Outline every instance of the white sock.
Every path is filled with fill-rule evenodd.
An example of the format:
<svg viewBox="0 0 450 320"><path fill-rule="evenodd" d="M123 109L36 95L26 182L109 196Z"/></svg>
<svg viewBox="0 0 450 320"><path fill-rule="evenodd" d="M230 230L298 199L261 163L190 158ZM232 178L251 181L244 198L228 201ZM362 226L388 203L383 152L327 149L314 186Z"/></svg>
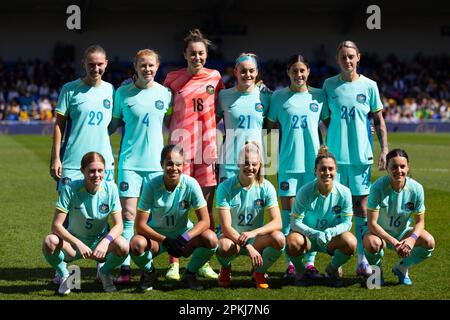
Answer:
<svg viewBox="0 0 450 320"><path fill-rule="evenodd" d="M305 266L305 267L309 267L310 266L314 267L314 263L308 262L307 262Z"/></svg>
<svg viewBox="0 0 450 320"><path fill-rule="evenodd" d="M358 264L365 263L369 264L367 259L364 254L358 254L357 260L358 262Z"/></svg>
<svg viewBox="0 0 450 320"><path fill-rule="evenodd" d="M397 262L396 268L402 272L407 278L408 276L408 268L403 264L399 262L398 264Z"/></svg>

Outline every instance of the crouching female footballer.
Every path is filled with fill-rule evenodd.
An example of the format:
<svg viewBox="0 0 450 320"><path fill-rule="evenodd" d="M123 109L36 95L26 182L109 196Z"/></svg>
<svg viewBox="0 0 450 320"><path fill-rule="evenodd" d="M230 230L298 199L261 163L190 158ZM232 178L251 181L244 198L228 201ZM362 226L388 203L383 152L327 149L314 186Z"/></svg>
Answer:
<svg viewBox="0 0 450 320"><path fill-rule="evenodd" d="M325 269L331 286L343 286L341 266L350 259L356 249L357 241L354 235L350 232L353 214L351 193L349 189L341 184L334 181L337 165L335 157L329 152L326 147L322 145L315 160L315 174L317 179L305 185L298 191L291 214L291 232L287 238L287 253L294 264L297 273L295 281L295 285L308 285L309 281L305 274L305 268L302 259L306 253L314 251L326 253L333 256L331 261Z"/></svg>
<svg viewBox="0 0 450 320"><path fill-rule="evenodd" d="M425 219L424 191L422 185L408 177L409 169L409 161L407 153L401 149L393 149L386 156L388 176L384 176L376 180L371 189L368 201L368 231L363 238L366 257L371 265L381 266L381 259L384 254L384 248L395 250L401 259L392 270L402 284L407 285L413 284L408 274L408 268L421 262L430 257L435 245L434 237L424 229ZM410 226L410 219L413 215L415 222L414 228Z"/></svg>
<svg viewBox="0 0 450 320"><path fill-rule="evenodd" d="M181 280L190 288L196 290L200 290L204 288L196 282L196 273L214 254L217 248L218 242L216 234L209 228L210 224L206 201L203 196L201 188L195 179L182 173L184 162L183 150L173 145L168 145L161 151L161 165L163 169L163 173L156 175L149 181L145 182L138 205L136 221L136 233L130 241L131 258L143 270L138 289L145 291L152 290L156 277L156 273L153 263L153 258L166 251L172 256L177 258L193 255ZM191 208L195 210L198 220L195 225L189 220L189 212Z"/></svg>
<svg viewBox="0 0 450 320"><path fill-rule="evenodd" d="M282 222L275 189L271 183L265 179L262 172L263 166L260 149L255 142L248 142L240 152L238 158L239 173L226 180L219 185L216 197L216 205L218 209L222 232L219 242L219 248L217 252L217 257L222 266L220 271L219 282L220 287L229 287L231 278L231 261L238 255L242 253L250 257L253 269L252 275L257 288L265 289L269 287L265 273L275 262L280 256L285 245L285 238L281 230ZM267 209L270 221L264 225L264 208Z"/></svg>
<svg viewBox="0 0 450 320"><path fill-rule="evenodd" d="M55 268L61 278L58 293L62 295L69 294L71 290L68 280L69 274L66 263L82 258L95 260L101 262L107 261L100 270L99 275L104 291L109 292L116 291L111 271L122 263L128 254L129 244L121 235L123 228L120 202L117 187L113 182L104 181L105 171L105 160L102 155L96 152L89 152L82 157L81 164L81 169L84 179L76 180L62 186L52 225L52 233L45 238L43 245L43 254L48 263ZM68 214L69 220L69 226L67 229L62 225ZM113 226L109 229L108 220L111 215Z"/></svg>

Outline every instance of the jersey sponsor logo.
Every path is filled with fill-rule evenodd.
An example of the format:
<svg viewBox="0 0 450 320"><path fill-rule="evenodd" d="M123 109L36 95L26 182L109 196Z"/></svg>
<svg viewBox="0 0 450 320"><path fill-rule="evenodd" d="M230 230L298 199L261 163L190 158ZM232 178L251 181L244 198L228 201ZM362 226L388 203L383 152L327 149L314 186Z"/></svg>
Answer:
<svg viewBox="0 0 450 320"><path fill-rule="evenodd" d="M309 107L311 111L316 112L318 111L319 107L317 103L311 103Z"/></svg>
<svg viewBox="0 0 450 320"><path fill-rule="evenodd" d="M264 200L262 199L256 199L254 202L254 208L256 209L260 209L264 207Z"/></svg>
<svg viewBox="0 0 450 320"><path fill-rule="evenodd" d="M70 184L72 180L70 180L72 179L68 177L64 177L62 180L62 182L65 186L66 185Z"/></svg>
<svg viewBox="0 0 450 320"><path fill-rule="evenodd" d="M127 191L129 188L129 184L126 182L121 182L120 185L120 190L123 191Z"/></svg>
<svg viewBox="0 0 450 320"><path fill-rule="evenodd" d="M179 202L179 208L183 210L185 210L189 209L189 202L187 200L183 200Z"/></svg>
<svg viewBox="0 0 450 320"><path fill-rule="evenodd" d="M211 95L213 95L215 90L214 86L210 85L206 86L206 92Z"/></svg>
<svg viewBox="0 0 450 320"><path fill-rule="evenodd" d="M412 211L413 209L414 211L414 207L415 207L413 202L408 202L408 204L407 202L405 206L406 210Z"/></svg>
<svg viewBox="0 0 450 320"><path fill-rule="evenodd" d="M102 203L99 207L100 214L101 213L108 213L109 211L109 205L104 203Z"/></svg>
<svg viewBox="0 0 450 320"><path fill-rule="evenodd" d="M255 110L258 112L263 112L264 107L262 103L259 102L255 104Z"/></svg>
<svg viewBox="0 0 450 320"><path fill-rule="evenodd" d="M159 109L157 110L162 110L164 107L164 102L160 100L156 100L158 101L155 101L155 108Z"/></svg>
<svg viewBox="0 0 450 320"><path fill-rule="evenodd" d="M289 189L289 183L286 181L284 181L280 183L280 189L284 191L290 190Z"/></svg>
<svg viewBox="0 0 450 320"><path fill-rule="evenodd" d="M360 103L365 103L366 101L366 96L363 94L358 94L356 97L357 102Z"/></svg>
<svg viewBox="0 0 450 320"><path fill-rule="evenodd" d="M111 108L111 104L110 100L106 99L105 100L104 98L103 103L104 108L109 109Z"/></svg>

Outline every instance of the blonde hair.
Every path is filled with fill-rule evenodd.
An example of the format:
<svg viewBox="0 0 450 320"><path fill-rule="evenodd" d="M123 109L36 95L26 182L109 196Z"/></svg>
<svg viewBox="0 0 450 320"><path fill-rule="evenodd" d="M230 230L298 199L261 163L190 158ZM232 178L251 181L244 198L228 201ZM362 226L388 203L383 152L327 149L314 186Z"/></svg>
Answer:
<svg viewBox="0 0 450 320"><path fill-rule="evenodd" d="M260 167L257 173L256 174L256 182L261 185L264 181L264 172L263 174L264 167L264 163L263 165L261 150L259 144L255 141L250 140L245 143L244 147L240 150L238 158L238 164L245 164L246 155L252 153L257 153L260 166Z"/></svg>
<svg viewBox="0 0 450 320"><path fill-rule="evenodd" d="M136 67L138 59L143 56L153 56L155 59L157 64L159 65L160 63L160 57L158 53L154 50L150 49L141 49L136 53L134 58L133 61L134 66Z"/></svg>
<svg viewBox="0 0 450 320"><path fill-rule="evenodd" d="M352 48L356 50L357 54L360 54L359 48L357 46L354 41L348 40L344 40L346 41L343 41L339 44L337 49L336 56L338 56L341 49L344 48Z"/></svg>

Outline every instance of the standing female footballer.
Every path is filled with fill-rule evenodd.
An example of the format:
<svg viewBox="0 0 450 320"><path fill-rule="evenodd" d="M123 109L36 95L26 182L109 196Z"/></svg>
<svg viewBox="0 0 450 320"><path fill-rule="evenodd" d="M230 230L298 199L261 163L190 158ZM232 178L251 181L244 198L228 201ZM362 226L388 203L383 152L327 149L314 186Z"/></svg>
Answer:
<svg viewBox="0 0 450 320"><path fill-rule="evenodd" d="M341 266L351 258L356 248L356 238L351 232L353 210L350 190L343 185L333 180L336 175L337 161L324 145L319 151L315 163L315 172L317 179L308 183L301 188L297 194L291 216L291 232L287 238L287 252L296 269L297 274L295 282L296 285L308 285L310 280L305 273L305 267L302 261L302 256L308 252L315 251L326 253L333 256L331 261L325 269L331 286L343 286Z"/></svg>
<svg viewBox="0 0 450 320"><path fill-rule="evenodd" d="M358 241L357 251L358 255L357 274L366 277L373 273L364 254L362 236L367 228L367 204L371 183L371 166L374 157L369 114L373 117L375 130L381 147L381 152L378 159L378 170L384 170L386 165L386 155L388 151L387 131L382 112L383 106L377 85L374 81L357 72L357 66L361 57L359 50L355 43L351 41L344 41L338 45L337 54L337 61L341 70L340 74L325 80L323 87L328 102L329 112L324 123L328 126L327 135L327 146L336 157L338 165L337 181L349 187L352 194L353 208L355 216L355 234Z"/></svg>
<svg viewBox="0 0 450 320"><path fill-rule="evenodd" d="M388 175L376 180L371 188L368 201L368 231L364 236L365 253L371 265L381 266L381 259L384 254L384 248L395 250L401 259L392 270L402 284L411 285L412 281L409 277L408 268L422 262L430 256L435 247L434 237L424 229L425 219L424 191L422 185L408 176L409 170L409 159L407 153L401 149L393 149L386 156ZM410 226L411 217L414 217L415 223L414 227Z"/></svg>
<svg viewBox="0 0 450 320"><path fill-rule="evenodd" d="M118 177L119 194L121 202L124 227L122 236L129 242L134 233L134 222L136 214L136 208L143 181L148 180L162 171L159 157L164 146L163 133L163 123L164 117L170 105L172 95L169 89L154 81L160 62L158 54L154 51L149 49L144 49L137 52L133 61L136 77L134 82L121 86L116 92L114 101L113 118L108 128L111 134L123 123L123 127L119 158ZM120 275L116 282L122 284L128 284L130 280L130 260L128 257L126 262L122 265Z"/></svg>
<svg viewBox="0 0 450 320"><path fill-rule="evenodd" d="M234 71L237 81L237 85L228 89L221 90L219 94L217 113L218 119L223 118L225 129L225 140L222 147L221 158L222 163L219 167L219 181L221 182L226 179L239 174L238 161L237 163L239 151L244 147L246 141L256 141L262 147L262 130L265 117L269 109L270 93L266 91L262 91L255 83L258 75L258 66L255 54L249 53L243 53L236 59Z"/></svg>
<svg viewBox="0 0 450 320"><path fill-rule="evenodd" d="M43 254L48 263L55 268L61 279L58 291L62 296L70 293L69 276L66 262L81 259L91 259L101 262L105 262L98 274L102 283L104 291L109 292L116 291L111 272L114 268L119 266L127 257L129 249L129 244L121 235L123 228L120 203L117 188L114 182L104 181L105 169L105 160L101 154L94 152L89 152L81 159L81 171L84 179L73 181L62 186L52 225L52 233L47 236L43 243ZM68 229L63 224L68 214L69 222ZM108 219L111 215L113 226L109 228Z"/></svg>
<svg viewBox="0 0 450 320"><path fill-rule="evenodd" d="M224 88L220 73L216 70L209 69L204 67L208 53L208 47L211 43L197 28L190 31L184 40L184 57L187 62L187 67L179 70L169 72L163 84L172 90L173 96L173 103L169 125L169 144L179 144L185 152L186 163L183 168L183 173L195 178L201 186L203 194L207 202L207 207L210 218L210 229L214 230L214 221L212 209L214 194L217 183L215 164L217 158L216 135L216 106L219 91ZM170 279L179 279L179 266L178 259L172 259L166 276ZM199 275L207 278L218 279L217 275L207 262L199 271Z"/></svg>
<svg viewBox="0 0 450 320"><path fill-rule="evenodd" d="M310 87L307 83L310 72L309 62L300 54L295 54L288 61L286 70L290 80L290 86L276 91L272 94L268 116L267 127L271 129L278 123L281 130L281 141L279 153L278 182L278 193L281 199L282 207L283 232L286 237L290 230L290 215L296 195L301 187L314 179L314 165L316 156L320 146L320 138L319 123L324 117L324 112L327 108L326 99L322 90ZM311 252L306 255L306 277L315 278L320 277L319 271L314 267L315 252ZM294 265L290 260L284 277L290 278L295 276Z"/></svg>
<svg viewBox="0 0 450 320"><path fill-rule="evenodd" d="M130 244L131 256L134 262L143 270L139 287L141 291L147 291L153 288L156 273L153 263L153 258L167 250L170 255L177 258L192 256L182 279L191 289L200 290L204 288L197 283L196 276L198 269L208 261L216 251L218 242L217 236L209 227L210 223L205 200L198 182L193 178L182 173L184 158L182 149L174 145L168 145L162 149L161 157L162 173L145 182L138 205L136 221L136 233L133 237ZM199 220L194 225L189 218L189 213L192 208Z"/></svg>
<svg viewBox="0 0 450 320"><path fill-rule="evenodd" d="M101 80L108 63L105 50L100 45L92 45L85 50L82 62L85 73L84 77L65 84L61 89L56 110L56 120L53 133L53 140L51 170L52 177L59 181L57 190L61 191L62 185L68 184L70 181L84 178L79 167L81 159L87 152L94 151L98 152L104 156L106 161L105 176L105 181L114 181L114 158L107 128L111 120L113 103L114 88L112 84Z"/></svg>
<svg viewBox="0 0 450 320"><path fill-rule="evenodd" d="M281 231L281 217L275 190L273 186L263 175L263 163L260 148L256 142L250 140L241 150L238 161L239 173L230 177L219 185L216 196L216 206L219 212L222 234L219 241L219 248L216 254L218 259L222 266L220 271L219 282L220 287L229 287L231 279L231 261L242 253L250 257L253 271L252 276L258 288L265 289L269 287L266 276L266 271L274 264L281 254L285 244L285 238ZM267 209L269 220L265 225L264 218L264 209Z"/></svg>

